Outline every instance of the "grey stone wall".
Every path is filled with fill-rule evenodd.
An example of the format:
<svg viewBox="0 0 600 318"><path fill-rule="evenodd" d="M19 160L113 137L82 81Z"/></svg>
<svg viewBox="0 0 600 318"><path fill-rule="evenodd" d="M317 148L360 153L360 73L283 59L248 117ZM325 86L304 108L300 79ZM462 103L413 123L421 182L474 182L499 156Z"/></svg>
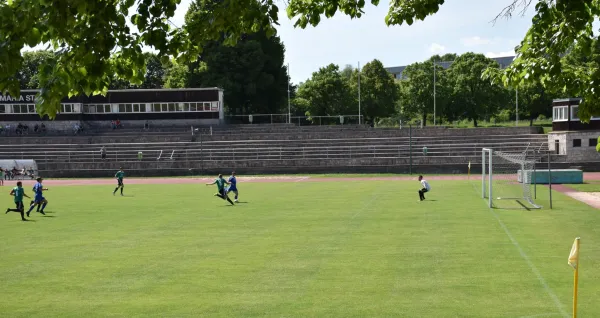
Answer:
<svg viewBox="0 0 600 318"><path fill-rule="evenodd" d="M552 132L548 134L548 138L549 150L554 153L556 153L556 141L558 141L558 154L566 156L566 161L571 162L577 162L598 161L600 164L600 154L596 151L595 146L589 146L589 139L597 140L600 135L600 131L566 131L562 132ZM581 147L574 147L574 141L578 139L581 143Z"/></svg>

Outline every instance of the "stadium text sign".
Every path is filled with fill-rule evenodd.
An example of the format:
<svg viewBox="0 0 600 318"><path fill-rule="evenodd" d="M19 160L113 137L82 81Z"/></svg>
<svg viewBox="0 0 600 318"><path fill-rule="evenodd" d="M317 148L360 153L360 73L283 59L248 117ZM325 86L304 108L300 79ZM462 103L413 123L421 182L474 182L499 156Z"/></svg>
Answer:
<svg viewBox="0 0 600 318"><path fill-rule="evenodd" d="M22 101L29 102L34 102L35 100L35 95L22 95L18 97L13 97L7 94L8 95L0 95L0 102L24 102Z"/></svg>

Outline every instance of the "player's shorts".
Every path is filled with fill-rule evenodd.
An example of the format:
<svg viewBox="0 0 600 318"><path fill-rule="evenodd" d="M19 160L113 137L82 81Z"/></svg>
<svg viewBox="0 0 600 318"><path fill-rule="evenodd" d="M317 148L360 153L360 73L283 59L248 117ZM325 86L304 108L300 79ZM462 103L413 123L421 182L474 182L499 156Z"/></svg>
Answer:
<svg viewBox="0 0 600 318"><path fill-rule="evenodd" d="M15 202L16 208L17 210L21 210L24 209L24 205L22 201L18 201L20 202Z"/></svg>
<svg viewBox="0 0 600 318"><path fill-rule="evenodd" d="M41 196L35 196L34 201L36 203L37 203L41 202L45 200L45 197Z"/></svg>
<svg viewBox="0 0 600 318"><path fill-rule="evenodd" d="M118 185L119 186L123 186L123 179L117 179Z"/></svg>
<svg viewBox="0 0 600 318"><path fill-rule="evenodd" d="M238 191L236 187L235 186L231 186L227 188L227 193L234 191L236 192Z"/></svg>
<svg viewBox="0 0 600 318"><path fill-rule="evenodd" d="M222 194L224 201L225 199L225 197L227 193L227 190L224 188L220 190L218 190L218 192L221 196Z"/></svg>
<svg viewBox="0 0 600 318"><path fill-rule="evenodd" d="M422 188L421 191L422 193L426 193L430 191L425 188Z"/></svg>

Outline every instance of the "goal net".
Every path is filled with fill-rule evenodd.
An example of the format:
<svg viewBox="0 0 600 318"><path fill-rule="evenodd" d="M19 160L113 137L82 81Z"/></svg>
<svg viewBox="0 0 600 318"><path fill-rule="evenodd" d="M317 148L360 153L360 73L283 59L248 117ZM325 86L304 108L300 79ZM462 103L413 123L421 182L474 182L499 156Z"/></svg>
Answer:
<svg viewBox="0 0 600 318"><path fill-rule="evenodd" d="M516 153L511 153L496 151L485 147L482 152L482 197L488 200L488 206L490 207L507 209L512 208L539 209L541 207L535 203L532 195L533 191L535 170L535 161L527 158L526 152Z"/></svg>

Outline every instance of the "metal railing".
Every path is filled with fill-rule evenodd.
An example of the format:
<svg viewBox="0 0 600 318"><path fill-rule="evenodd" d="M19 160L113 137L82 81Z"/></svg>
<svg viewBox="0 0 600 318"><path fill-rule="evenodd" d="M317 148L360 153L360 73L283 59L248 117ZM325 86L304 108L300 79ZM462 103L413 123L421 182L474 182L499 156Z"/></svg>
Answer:
<svg viewBox="0 0 600 318"><path fill-rule="evenodd" d="M304 159L327 158L394 158L425 157L480 157L481 148L488 147L508 152L524 152L528 144L520 143L495 142L497 143L474 143L430 145L426 146L410 144L352 145L331 145L323 146L319 145L299 146L265 146L259 147L250 145L246 147L216 147L204 146L200 148L185 148L171 149L171 155L162 159L164 150L160 149L151 150L130 148L127 150L107 151L105 160L98 151L78 150L55 150L41 151L37 150L16 152L0 150L0 157L8 159L32 159L41 163L60 162L88 162L117 161L158 161L162 160L181 161L208 160L222 160L228 158L232 160ZM141 151L142 157L137 156Z"/></svg>

